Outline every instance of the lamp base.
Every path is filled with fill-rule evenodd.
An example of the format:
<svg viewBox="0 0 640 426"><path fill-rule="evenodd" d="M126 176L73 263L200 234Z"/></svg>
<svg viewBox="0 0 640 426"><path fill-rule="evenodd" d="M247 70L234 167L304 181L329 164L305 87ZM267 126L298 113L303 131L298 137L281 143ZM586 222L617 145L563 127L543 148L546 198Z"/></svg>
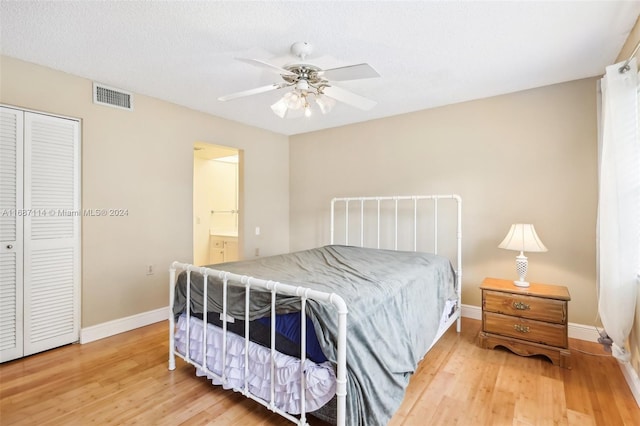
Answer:
<svg viewBox="0 0 640 426"><path fill-rule="evenodd" d="M514 285L520 287L529 287L530 283L525 281L515 280L513 281Z"/></svg>

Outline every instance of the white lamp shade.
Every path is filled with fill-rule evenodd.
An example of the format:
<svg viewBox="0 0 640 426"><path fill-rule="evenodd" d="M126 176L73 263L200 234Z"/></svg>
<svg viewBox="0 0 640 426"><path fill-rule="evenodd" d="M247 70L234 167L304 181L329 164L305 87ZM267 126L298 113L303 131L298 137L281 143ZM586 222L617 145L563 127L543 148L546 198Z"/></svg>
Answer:
<svg viewBox="0 0 640 426"><path fill-rule="evenodd" d="M283 97L271 106L272 111L281 118L295 118L304 115L308 117L311 111L307 100L307 92L301 92L296 89L295 90L285 93Z"/></svg>
<svg viewBox="0 0 640 426"><path fill-rule="evenodd" d="M336 102L335 100L331 98L321 94L316 97L316 101L323 115L331 111Z"/></svg>
<svg viewBox="0 0 640 426"><path fill-rule="evenodd" d="M288 108L294 110L302 108L304 105L304 100L302 96L296 90L291 92L287 92L283 97L284 101L285 101Z"/></svg>
<svg viewBox="0 0 640 426"><path fill-rule="evenodd" d="M512 224L510 229L507 235L498 247L504 249L513 250L523 252L546 252L547 250L535 231L534 225L530 224Z"/></svg>
<svg viewBox="0 0 640 426"><path fill-rule="evenodd" d="M288 108L286 100L282 98L272 105L271 106L272 111L281 118L284 118L287 112Z"/></svg>

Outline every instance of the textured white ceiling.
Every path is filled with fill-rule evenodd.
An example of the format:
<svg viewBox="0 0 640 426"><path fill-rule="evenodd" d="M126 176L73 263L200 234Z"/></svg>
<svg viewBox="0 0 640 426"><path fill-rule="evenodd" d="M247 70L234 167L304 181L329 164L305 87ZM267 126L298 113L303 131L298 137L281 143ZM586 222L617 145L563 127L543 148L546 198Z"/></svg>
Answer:
<svg viewBox="0 0 640 426"><path fill-rule="evenodd" d="M640 1L440 1L402 2L394 1L344 2L316 1L306 2L170 1L120 1L18 2L0 0L0 53L43 65L137 93L153 96L211 114L288 135L296 134L598 75L615 59L640 13ZM316 49L306 62L325 68L368 62L381 74L382 78L342 82L341 87L379 102L371 111L362 111L340 103L324 117L317 110L310 118L280 119L268 107L282 95L282 90L226 102L217 101L218 96L281 81L278 75L239 61L235 57L256 58L280 66L294 61L288 50L295 41L309 41Z"/></svg>

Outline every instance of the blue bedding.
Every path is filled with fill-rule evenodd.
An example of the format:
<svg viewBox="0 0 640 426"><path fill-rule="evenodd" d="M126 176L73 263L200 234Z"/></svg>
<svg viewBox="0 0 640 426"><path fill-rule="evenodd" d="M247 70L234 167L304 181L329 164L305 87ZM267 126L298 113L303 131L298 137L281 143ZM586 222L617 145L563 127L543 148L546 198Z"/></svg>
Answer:
<svg viewBox="0 0 640 426"><path fill-rule="evenodd" d="M286 314L276 314L275 349L284 354L301 359L301 325L300 312ZM267 348L271 348L271 317L265 317L250 321L249 334L250 340ZM318 341L311 318L307 318L306 339L306 349L307 359L319 364L327 361ZM234 319L233 322L227 321L227 330L244 338L245 332L245 321L240 319ZM223 323L218 312L209 312L207 322L221 328L223 327ZM191 313L192 316L202 320L204 316L200 313Z"/></svg>
<svg viewBox="0 0 640 426"><path fill-rule="evenodd" d="M280 314L276 315L276 332L290 341L300 347L301 339L301 317L300 313L289 313L287 314ZM306 322L306 353L308 358L317 363L321 363L327 361L327 357L323 353L317 338L312 320L307 317ZM256 320L256 321L268 327L270 333L271 321L271 317L264 317Z"/></svg>

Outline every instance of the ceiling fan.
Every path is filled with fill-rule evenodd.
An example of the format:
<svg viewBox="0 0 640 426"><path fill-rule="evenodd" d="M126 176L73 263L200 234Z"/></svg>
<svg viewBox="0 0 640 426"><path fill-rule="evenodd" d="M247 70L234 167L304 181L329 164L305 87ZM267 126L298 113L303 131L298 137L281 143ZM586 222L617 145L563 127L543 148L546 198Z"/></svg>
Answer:
<svg viewBox="0 0 640 426"><path fill-rule="evenodd" d="M343 81L379 77L381 76L369 65L364 63L329 69L322 69L316 66L305 63L305 58L314 50L309 42L295 42L290 49L292 54L298 57L301 62L285 65L281 67L257 59L241 58L235 58L241 61L270 71L279 74L283 80L269 85L234 93L219 97L218 101L226 101L257 94L293 87L292 91L287 92L282 98L271 106L272 111L282 118L303 115L309 117L311 113L311 102L315 101L322 113L325 114L330 111L337 101L350 105L363 110L369 110L375 106L376 102L334 85L333 81Z"/></svg>

